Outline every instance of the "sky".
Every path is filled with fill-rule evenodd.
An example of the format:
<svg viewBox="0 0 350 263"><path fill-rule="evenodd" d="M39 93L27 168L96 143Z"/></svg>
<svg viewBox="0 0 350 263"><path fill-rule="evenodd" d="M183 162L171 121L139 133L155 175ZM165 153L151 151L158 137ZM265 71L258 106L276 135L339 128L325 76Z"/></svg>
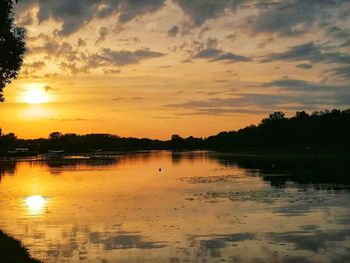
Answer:
<svg viewBox="0 0 350 263"><path fill-rule="evenodd" d="M48 137L49 133L56 131L64 133L108 133L125 136L167 139L173 135L204 137L226 130L235 130L251 124L256 124L270 113L276 111L283 111L289 116L300 110L312 111L336 108L343 109L350 108L350 0L344 0L86 0L82 1L62 0L23 0L16 7L16 22L27 29L27 50L19 78L5 89L5 103L0 104L0 125L4 132L14 132L21 138Z"/></svg>

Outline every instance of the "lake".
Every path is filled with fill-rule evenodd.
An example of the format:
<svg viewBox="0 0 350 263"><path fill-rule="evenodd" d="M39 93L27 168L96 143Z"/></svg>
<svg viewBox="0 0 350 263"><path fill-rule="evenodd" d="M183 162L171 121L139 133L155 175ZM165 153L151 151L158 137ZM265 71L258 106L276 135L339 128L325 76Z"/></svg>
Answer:
<svg viewBox="0 0 350 263"><path fill-rule="evenodd" d="M274 262L350 262L350 194L349 163L332 160L303 160L283 158L257 158L253 156L239 156L209 152L182 152L153 151L117 154L112 158L91 160L77 159L39 161L35 160L4 162L0 163L0 229L22 241L33 256L46 262Z"/></svg>

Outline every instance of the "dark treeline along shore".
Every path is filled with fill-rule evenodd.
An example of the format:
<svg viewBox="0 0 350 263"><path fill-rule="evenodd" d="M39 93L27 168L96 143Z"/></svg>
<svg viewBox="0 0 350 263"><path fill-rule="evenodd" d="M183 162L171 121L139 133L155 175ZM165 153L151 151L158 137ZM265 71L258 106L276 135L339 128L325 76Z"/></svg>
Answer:
<svg viewBox="0 0 350 263"><path fill-rule="evenodd" d="M62 134L58 132L54 132L50 134L49 138L31 139L26 140L17 138L15 134L2 134L0 129L0 154L5 155L17 154L24 151L30 154L44 153L50 151L63 151L66 153L77 153L95 151L117 151L140 150L212 150L239 151L260 150L265 151L274 150L291 151L295 150L300 151L313 151L318 152L331 150L342 151L350 149L350 109L345 111L338 110L314 112L311 114L304 112L298 112L292 117L287 118L283 112L274 112L264 119L257 125L252 125L237 131L223 132L216 135L205 138L197 138L193 137L183 138L178 135L173 135L170 140L153 140L145 138L128 138L107 134L89 134L85 135L69 134Z"/></svg>
<svg viewBox="0 0 350 263"><path fill-rule="evenodd" d="M0 256L1 254L0 262L13 263L40 263L41 261L32 258L29 254L26 248L24 248L20 242L13 238L0 231Z"/></svg>

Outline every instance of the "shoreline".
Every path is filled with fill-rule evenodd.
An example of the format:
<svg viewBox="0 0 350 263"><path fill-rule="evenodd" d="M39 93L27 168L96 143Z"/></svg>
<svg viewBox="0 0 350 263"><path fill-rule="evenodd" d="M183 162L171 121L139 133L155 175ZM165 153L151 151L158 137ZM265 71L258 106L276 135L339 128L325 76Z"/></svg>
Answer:
<svg viewBox="0 0 350 263"><path fill-rule="evenodd" d="M23 246L21 242L6 234L2 231L0 229L0 261L2 262L15 263L42 263L42 261L40 261L31 257L28 251L28 249Z"/></svg>
<svg viewBox="0 0 350 263"><path fill-rule="evenodd" d="M125 151L120 150L112 151L104 151L96 153L88 152L68 152L57 155L40 154L36 155L16 156L0 155L0 163L8 162L29 161L74 161L103 160L116 158L117 156L126 154L135 153L167 152L171 152L175 154L190 152L194 153L197 152L206 152L209 154L228 156L240 158L248 158L267 159L271 158L282 159L312 159L316 160L329 159L333 160L336 159L342 160L343 159L350 159L350 150L326 150L314 151L290 149L254 149L230 151L210 149L163 149L141 150L138 149Z"/></svg>

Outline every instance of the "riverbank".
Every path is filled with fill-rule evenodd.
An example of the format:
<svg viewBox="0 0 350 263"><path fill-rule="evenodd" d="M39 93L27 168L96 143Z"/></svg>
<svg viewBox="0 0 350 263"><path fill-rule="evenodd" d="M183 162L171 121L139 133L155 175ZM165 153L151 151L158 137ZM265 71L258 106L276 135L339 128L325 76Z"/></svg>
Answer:
<svg viewBox="0 0 350 263"><path fill-rule="evenodd" d="M41 263L41 261L32 258L29 254L27 249L17 240L7 235L1 231L0 232L0 262L13 263Z"/></svg>

